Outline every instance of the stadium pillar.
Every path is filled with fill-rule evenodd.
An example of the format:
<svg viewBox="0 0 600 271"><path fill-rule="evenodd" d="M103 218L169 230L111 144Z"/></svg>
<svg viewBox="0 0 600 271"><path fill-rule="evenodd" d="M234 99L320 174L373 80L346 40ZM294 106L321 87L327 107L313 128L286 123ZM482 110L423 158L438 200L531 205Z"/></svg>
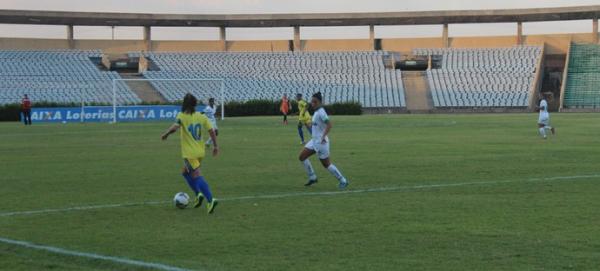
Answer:
<svg viewBox="0 0 600 271"><path fill-rule="evenodd" d="M375 51L377 49L375 45L375 34L374 25L369 25L369 35L370 43Z"/></svg>
<svg viewBox="0 0 600 271"><path fill-rule="evenodd" d="M74 36L74 29L73 25L67 25L67 37L69 49L75 49Z"/></svg>
<svg viewBox="0 0 600 271"><path fill-rule="evenodd" d="M294 51L302 51L302 49L300 37L300 26L294 26L294 39L293 43Z"/></svg>
<svg viewBox="0 0 600 271"><path fill-rule="evenodd" d="M225 26L220 26L220 42L221 50L223 51L227 51L227 43L226 30Z"/></svg>
<svg viewBox="0 0 600 271"><path fill-rule="evenodd" d="M594 18L596 19L593 19L593 34L592 32L593 38L593 42L597 44L599 42L598 27L598 18Z"/></svg>
<svg viewBox="0 0 600 271"><path fill-rule="evenodd" d="M523 39L522 26L522 22L517 22L517 45L523 45Z"/></svg>
<svg viewBox="0 0 600 271"><path fill-rule="evenodd" d="M449 45L448 29L448 25L447 23L443 25L443 44L444 48L448 48L450 44Z"/></svg>
<svg viewBox="0 0 600 271"><path fill-rule="evenodd" d="M151 31L151 27L149 26L144 26L144 35L143 35L145 47L145 51L152 51L152 46Z"/></svg>

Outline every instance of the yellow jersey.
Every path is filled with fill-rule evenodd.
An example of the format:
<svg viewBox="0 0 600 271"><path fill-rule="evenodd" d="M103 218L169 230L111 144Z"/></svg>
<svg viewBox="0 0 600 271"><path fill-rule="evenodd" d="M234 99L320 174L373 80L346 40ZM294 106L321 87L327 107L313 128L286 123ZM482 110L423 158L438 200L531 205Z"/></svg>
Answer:
<svg viewBox="0 0 600 271"><path fill-rule="evenodd" d="M180 127L180 135L182 155L183 158L203 158L205 155L205 144L203 138L203 133L208 130L212 129L212 125L206 116L198 112L191 114L181 112L176 116L176 120ZM207 133L206 136L210 136Z"/></svg>
<svg viewBox="0 0 600 271"><path fill-rule="evenodd" d="M304 100L300 100L299 102L298 100L299 116L299 120L303 122L310 122L311 118L310 114L308 111L308 103L305 101Z"/></svg>

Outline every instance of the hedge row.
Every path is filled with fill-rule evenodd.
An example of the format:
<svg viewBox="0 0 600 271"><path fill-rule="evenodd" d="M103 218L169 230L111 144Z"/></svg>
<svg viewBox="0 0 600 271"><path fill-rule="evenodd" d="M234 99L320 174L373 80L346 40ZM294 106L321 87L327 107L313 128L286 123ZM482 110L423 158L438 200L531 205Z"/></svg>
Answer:
<svg viewBox="0 0 600 271"><path fill-rule="evenodd" d="M21 109L21 104L7 104L5 105L0 105L0 121L17 121L20 119ZM47 107L45 108L52 107L79 107L82 105L78 103L65 103L43 102L37 102L32 104L33 107ZM87 105L107 105L109 104L93 103L89 104Z"/></svg>
<svg viewBox="0 0 600 271"><path fill-rule="evenodd" d="M281 114L279 109L280 105L280 101L258 100L251 100L246 102L230 102L225 105L226 111L225 109L226 116L232 117L239 116L262 116L279 115ZM354 102L349 103L336 103L325 106L326 111L330 114L335 115L358 115L362 114L361 104ZM0 106L0 121L19 121L21 109L19 104L10 104ZM78 107L82 105L75 103L54 103L41 102L32 104L35 107ZM296 114L298 110L296 101L292 101L292 106L290 114ZM110 105L108 104L94 103L88 105ZM143 103L143 105L155 105L158 103ZM166 105L164 103L159 104Z"/></svg>
<svg viewBox="0 0 600 271"><path fill-rule="evenodd" d="M264 116L281 115L280 108L280 101L260 100L251 100L246 102L230 102L225 105L226 111L225 109L226 116L236 117L237 116ZM325 110L330 114L335 115L362 115L362 108L360 103L352 102L348 103L336 103L325 106ZM296 101L291 102L292 107L289 113L290 115L297 114L298 110ZM308 109L312 112L312 110Z"/></svg>

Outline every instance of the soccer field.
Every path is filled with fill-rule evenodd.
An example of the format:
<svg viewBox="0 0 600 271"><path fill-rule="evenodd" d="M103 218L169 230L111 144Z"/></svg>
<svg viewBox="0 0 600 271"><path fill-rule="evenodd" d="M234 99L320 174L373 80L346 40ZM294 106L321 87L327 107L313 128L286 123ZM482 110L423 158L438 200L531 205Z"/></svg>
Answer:
<svg viewBox="0 0 600 271"><path fill-rule="evenodd" d="M537 135L536 114L474 114L470 115L436 115L332 116L331 159L352 183L345 192L339 192L336 180L311 157L320 179L316 186L305 189L306 174L297 158L300 148L295 123L284 127L276 117L229 118L219 124L221 156L206 159L203 166L204 175L221 203L213 215L206 214L206 208L178 210L171 203L172 196L180 190L192 194L180 174L181 161L178 135L163 143L158 137L170 123L65 124L23 126L17 123L0 124L0 270L176 270L362 270L596 270L600 257L600 123L598 114L552 114L552 121L559 134L544 141Z"/></svg>

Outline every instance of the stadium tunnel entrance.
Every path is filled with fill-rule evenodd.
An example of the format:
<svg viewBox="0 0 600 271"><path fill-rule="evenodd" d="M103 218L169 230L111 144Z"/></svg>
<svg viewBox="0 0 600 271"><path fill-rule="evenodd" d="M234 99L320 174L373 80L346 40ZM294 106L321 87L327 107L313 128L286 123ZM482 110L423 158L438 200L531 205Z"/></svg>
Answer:
<svg viewBox="0 0 600 271"><path fill-rule="evenodd" d="M393 64L394 68L404 71L425 71L430 68L431 62L431 57L425 56L417 56L410 54L393 53L392 56L394 62ZM441 57L440 60L441 62Z"/></svg>

